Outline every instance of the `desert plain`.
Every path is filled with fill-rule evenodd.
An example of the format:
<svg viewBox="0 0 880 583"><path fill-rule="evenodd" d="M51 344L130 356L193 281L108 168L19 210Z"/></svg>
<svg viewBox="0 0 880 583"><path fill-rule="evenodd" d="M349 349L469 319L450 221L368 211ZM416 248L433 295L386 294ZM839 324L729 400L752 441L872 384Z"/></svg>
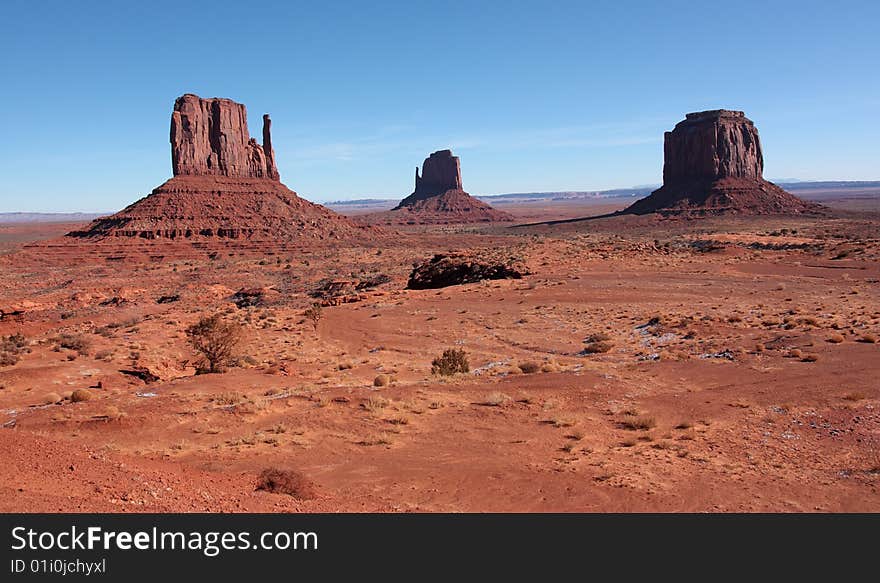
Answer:
<svg viewBox="0 0 880 583"><path fill-rule="evenodd" d="M880 511L880 205L869 195L854 205L830 191L818 216L711 216L694 219L652 215L573 220L624 207L619 203L509 205L513 223L384 227L379 236L353 241L258 245L229 240L199 245L146 240L124 246L70 245L60 237L82 225L42 223L0 226L0 460L0 512L307 512ZM523 267L523 276L429 289L407 289L413 265L440 253L462 252L476 256L504 255ZM224 373L196 374L198 355L187 341L186 327L213 313L243 326L235 363ZM432 374L432 361L451 347L466 352L470 372L447 376ZM303 487L291 494L260 490L261 473L274 469L295 474Z"/></svg>

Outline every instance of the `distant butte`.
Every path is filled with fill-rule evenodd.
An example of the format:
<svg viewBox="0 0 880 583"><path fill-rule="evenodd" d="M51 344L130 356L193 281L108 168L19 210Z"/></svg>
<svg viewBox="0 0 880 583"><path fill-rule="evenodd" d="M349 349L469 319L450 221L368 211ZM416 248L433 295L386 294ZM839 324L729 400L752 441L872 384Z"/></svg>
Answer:
<svg viewBox="0 0 880 583"><path fill-rule="evenodd" d="M443 194L450 190L463 190L459 157L453 155L450 149L433 152L423 163L421 177L417 166L415 172L415 187L414 192L399 203L395 210L411 206L419 201Z"/></svg>
<svg viewBox="0 0 880 583"><path fill-rule="evenodd" d="M763 178L763 156L757 128L742 112L721 109L687 114L686 119L678 123L672 131L664 133L664 153L663 186L624 210L623 214L640 214L657 213L669 215L688 214L795 214L818 211L820 206L805 202Z"/></svg>
<svg viewBox="0 0 880 583"><path fill-rule="evenodd" d="M446 149L434 152L423 162L421 175L416 167L414 192L405 198L390 212L380 214L383 220L393 224L444 224L510 221L514 218L507 213L495 209L472 196L463 190L459 157L453 155L451 150Z"/></svg>
<svg viewBox="0 0 880 583"><path fill-rule="evenodd" d="M271 140L271 121L268 115L263 116L262 145L249 136L245 105L223 98L205 99L186 93L175 101L171 119L170 137L173 177L155 189L151 194L112 216L97 219L84 229L68 233L67 238L91 240L221 240L236 239L286 242L332 240L371 240L378 234L375 229L362 226L321 206L302 199L281 183Z"/></svg>

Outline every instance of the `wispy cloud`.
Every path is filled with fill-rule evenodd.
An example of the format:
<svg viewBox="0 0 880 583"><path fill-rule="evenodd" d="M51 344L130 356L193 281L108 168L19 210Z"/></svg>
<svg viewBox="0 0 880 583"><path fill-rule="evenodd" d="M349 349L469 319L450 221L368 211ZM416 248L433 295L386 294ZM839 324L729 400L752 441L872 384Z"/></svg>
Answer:
<svg viewBox="0 0 880 583"><path fill-rule="evenodd" d="M477 150L508 151L515 150L580 149L611 147L620 147L662 142L662 120L621 121L587 125L521 130L491 130L444 134L426 135L413 126L389 126L374 132L346 137L337 141L322 141L321 136L302 134L295 137L300 146L295 145L286 158L304 165L351 161L360 159L377 158L397 152L420 152L445 147L451 147L458 151Z"/></svg>

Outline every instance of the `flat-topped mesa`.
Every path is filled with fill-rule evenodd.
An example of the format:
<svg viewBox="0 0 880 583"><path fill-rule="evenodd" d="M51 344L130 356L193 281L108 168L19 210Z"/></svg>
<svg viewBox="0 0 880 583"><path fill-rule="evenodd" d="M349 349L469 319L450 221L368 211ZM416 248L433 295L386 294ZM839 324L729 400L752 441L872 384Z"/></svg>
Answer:
<svg viewBox="0 0 880 583"><path fill-rule="evenodd" d="M447 149L434 152L423 161L421 176L418 167L416 168L414 192L397 207L403 206L406 201L410 203L438 195L450 190L463 190L459 157L453 155L451 150Z"/></svg>
<svg viewBox="0 0 880 583"><path fill-rule="evenodd" d="M686 114L686 119L678 123L673 130L664 134L664 185L685 181L704 180L710 181L730 177L763 180L763 157L757 130L752 121L745 117L744 112L721 109Z"/></svg>
<svg viewBox="0 0 880 583"><path fill-rule="evenodd" d="M175 101L171 122L170 139L172 150L173 175L216 176L280 179L271 143L270 129L271 121L268 115L263 115L263 145L250 137L247 122L247 111L244 105L225 98L204 99L194 94L185 94Z"/></svg>
<svg viewBox="0 0 880 583"><path fill-rule="evenodd" d="M760 214L816 212L820 207L801 200L763 178L763 154L756 126L740 111L720 109L687 114L685 119L664 135L663 186L621 212L631 214L714 214L729 213Z"/></svg>

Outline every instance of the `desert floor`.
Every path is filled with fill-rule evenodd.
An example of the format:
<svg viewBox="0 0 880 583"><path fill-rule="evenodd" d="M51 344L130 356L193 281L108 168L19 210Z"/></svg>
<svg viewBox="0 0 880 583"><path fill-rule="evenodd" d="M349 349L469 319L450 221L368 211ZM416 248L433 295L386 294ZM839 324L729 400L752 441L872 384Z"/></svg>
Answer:
<svg viewBox="0 0 880 583"><path fill-rule="evenodd" d="M23 334L24 341L6 340L0 360L0 511L331 511L880 511L880 213L840 210L823 218L772 217L683 220L623 217L524 227L491 226L413 229L392 243L366 247L188 247L139 244L125 250L22 244L66 232L72 225L0 227L0 336ZM439 252L466 249L503 249L522 258L532 272L527 277L416 291L404 289L412 264ZM196 355L186 342L185 327L215 312L246 326L239 365L226 373L195 375ZM354 283L381 275L391 279L374 290L354 293L325 308L316 326L302 314L315 300L308 295L326 279ZM259 473L268 468L295 470L313 482L317 496L307 499L255 490ZM448 378L431 376L431 360L451 346L468 352L472 373ZM238 308L232 296L242 288L263 288L261 305ZM580 215L585 209L527 209L522 220ZM607 352L584 353L590 336L606 337ZM87 389L92 399L71 403L70 392Z"/></svg>

